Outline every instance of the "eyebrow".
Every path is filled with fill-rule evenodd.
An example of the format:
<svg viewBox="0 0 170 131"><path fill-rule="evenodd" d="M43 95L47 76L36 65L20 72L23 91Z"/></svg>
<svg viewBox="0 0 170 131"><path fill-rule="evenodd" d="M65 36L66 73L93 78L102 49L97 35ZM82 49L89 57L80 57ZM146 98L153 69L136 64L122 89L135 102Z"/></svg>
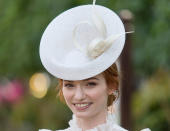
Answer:
<svg viewBox="0 0 170 131"><path fill-rule="evenodd" d="M95 77L90 77L92 78L85 79L85 81L92 80L92 79L99 80L99 79Z"/></svg>
<svg viewBox="0 0 170 131"><path fill-rule="evenodd" d="M95 77L90 77L92 78L85 79L82 81L94 80L92 79L96 80L100 80L99 79ZM66 82L71 82L71 83L75 81L66 80L62 80Z"/></svg>

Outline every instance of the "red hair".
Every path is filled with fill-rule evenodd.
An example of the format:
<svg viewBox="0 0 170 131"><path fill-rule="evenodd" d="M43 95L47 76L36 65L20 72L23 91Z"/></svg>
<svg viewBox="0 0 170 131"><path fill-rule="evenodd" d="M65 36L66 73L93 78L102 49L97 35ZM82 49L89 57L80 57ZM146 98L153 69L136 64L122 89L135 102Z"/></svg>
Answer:
<svg viewBox="0 0 170 131"><path fill-rule="evenodd" d="M107 105L108 107L112 105L112 103L116 100L119 95L120 91L119 93L119 77L117 65L115 63L113 64L107 69L103 72L101 73L105 76L104 77L106 80L107 85L113 85L108 87L111 88L117 93L116 97L114 94L109 95L108 98ZM58 79L59 84L58 85L59 92L58 94L60 98L61 101L65 102L63 95L62 89L63 87L63 81L62 79Z"/></svg>

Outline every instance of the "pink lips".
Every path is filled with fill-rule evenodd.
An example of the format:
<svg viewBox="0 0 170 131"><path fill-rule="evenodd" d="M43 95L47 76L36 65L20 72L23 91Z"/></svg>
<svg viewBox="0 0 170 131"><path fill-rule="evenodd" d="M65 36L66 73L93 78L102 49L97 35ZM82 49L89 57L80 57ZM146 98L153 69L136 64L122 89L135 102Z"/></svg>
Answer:
<svg viewBox="0 0 170 131"><path fill-rule="evenodd" d="M84 111L89 108L92 103L75 103L74 106L76 109L76 110L80 111Z"/></svg>

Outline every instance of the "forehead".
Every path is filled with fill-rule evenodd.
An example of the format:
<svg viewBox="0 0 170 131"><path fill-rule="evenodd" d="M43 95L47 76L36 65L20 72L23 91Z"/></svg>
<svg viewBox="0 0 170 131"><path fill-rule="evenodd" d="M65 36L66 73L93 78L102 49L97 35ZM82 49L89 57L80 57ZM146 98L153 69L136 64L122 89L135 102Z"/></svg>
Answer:
<svg viewBox="0 0 170 131"><path fill-rule="evenodd" d="M104 79L104 78L103 74L98 74L100 75L97 75L93 77L88 78L83 80L72 81L68 80L63 80L63 82L78 82L92 80L98 80L99 81Z"/></svg>

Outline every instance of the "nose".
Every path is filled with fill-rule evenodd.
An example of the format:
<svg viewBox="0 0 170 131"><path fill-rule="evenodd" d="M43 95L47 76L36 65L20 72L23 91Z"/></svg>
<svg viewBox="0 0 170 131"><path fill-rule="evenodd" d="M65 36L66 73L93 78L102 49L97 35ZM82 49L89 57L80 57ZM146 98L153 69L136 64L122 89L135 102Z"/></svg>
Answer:
<svg viewBox="0 0 170 131"><path fill-rule="evenodd" d="M81 89L80 85L78 88L77 86L74 96L75 100L80 100L78 101L84 100L86 96L84 91L82 87Z"/></svg>

